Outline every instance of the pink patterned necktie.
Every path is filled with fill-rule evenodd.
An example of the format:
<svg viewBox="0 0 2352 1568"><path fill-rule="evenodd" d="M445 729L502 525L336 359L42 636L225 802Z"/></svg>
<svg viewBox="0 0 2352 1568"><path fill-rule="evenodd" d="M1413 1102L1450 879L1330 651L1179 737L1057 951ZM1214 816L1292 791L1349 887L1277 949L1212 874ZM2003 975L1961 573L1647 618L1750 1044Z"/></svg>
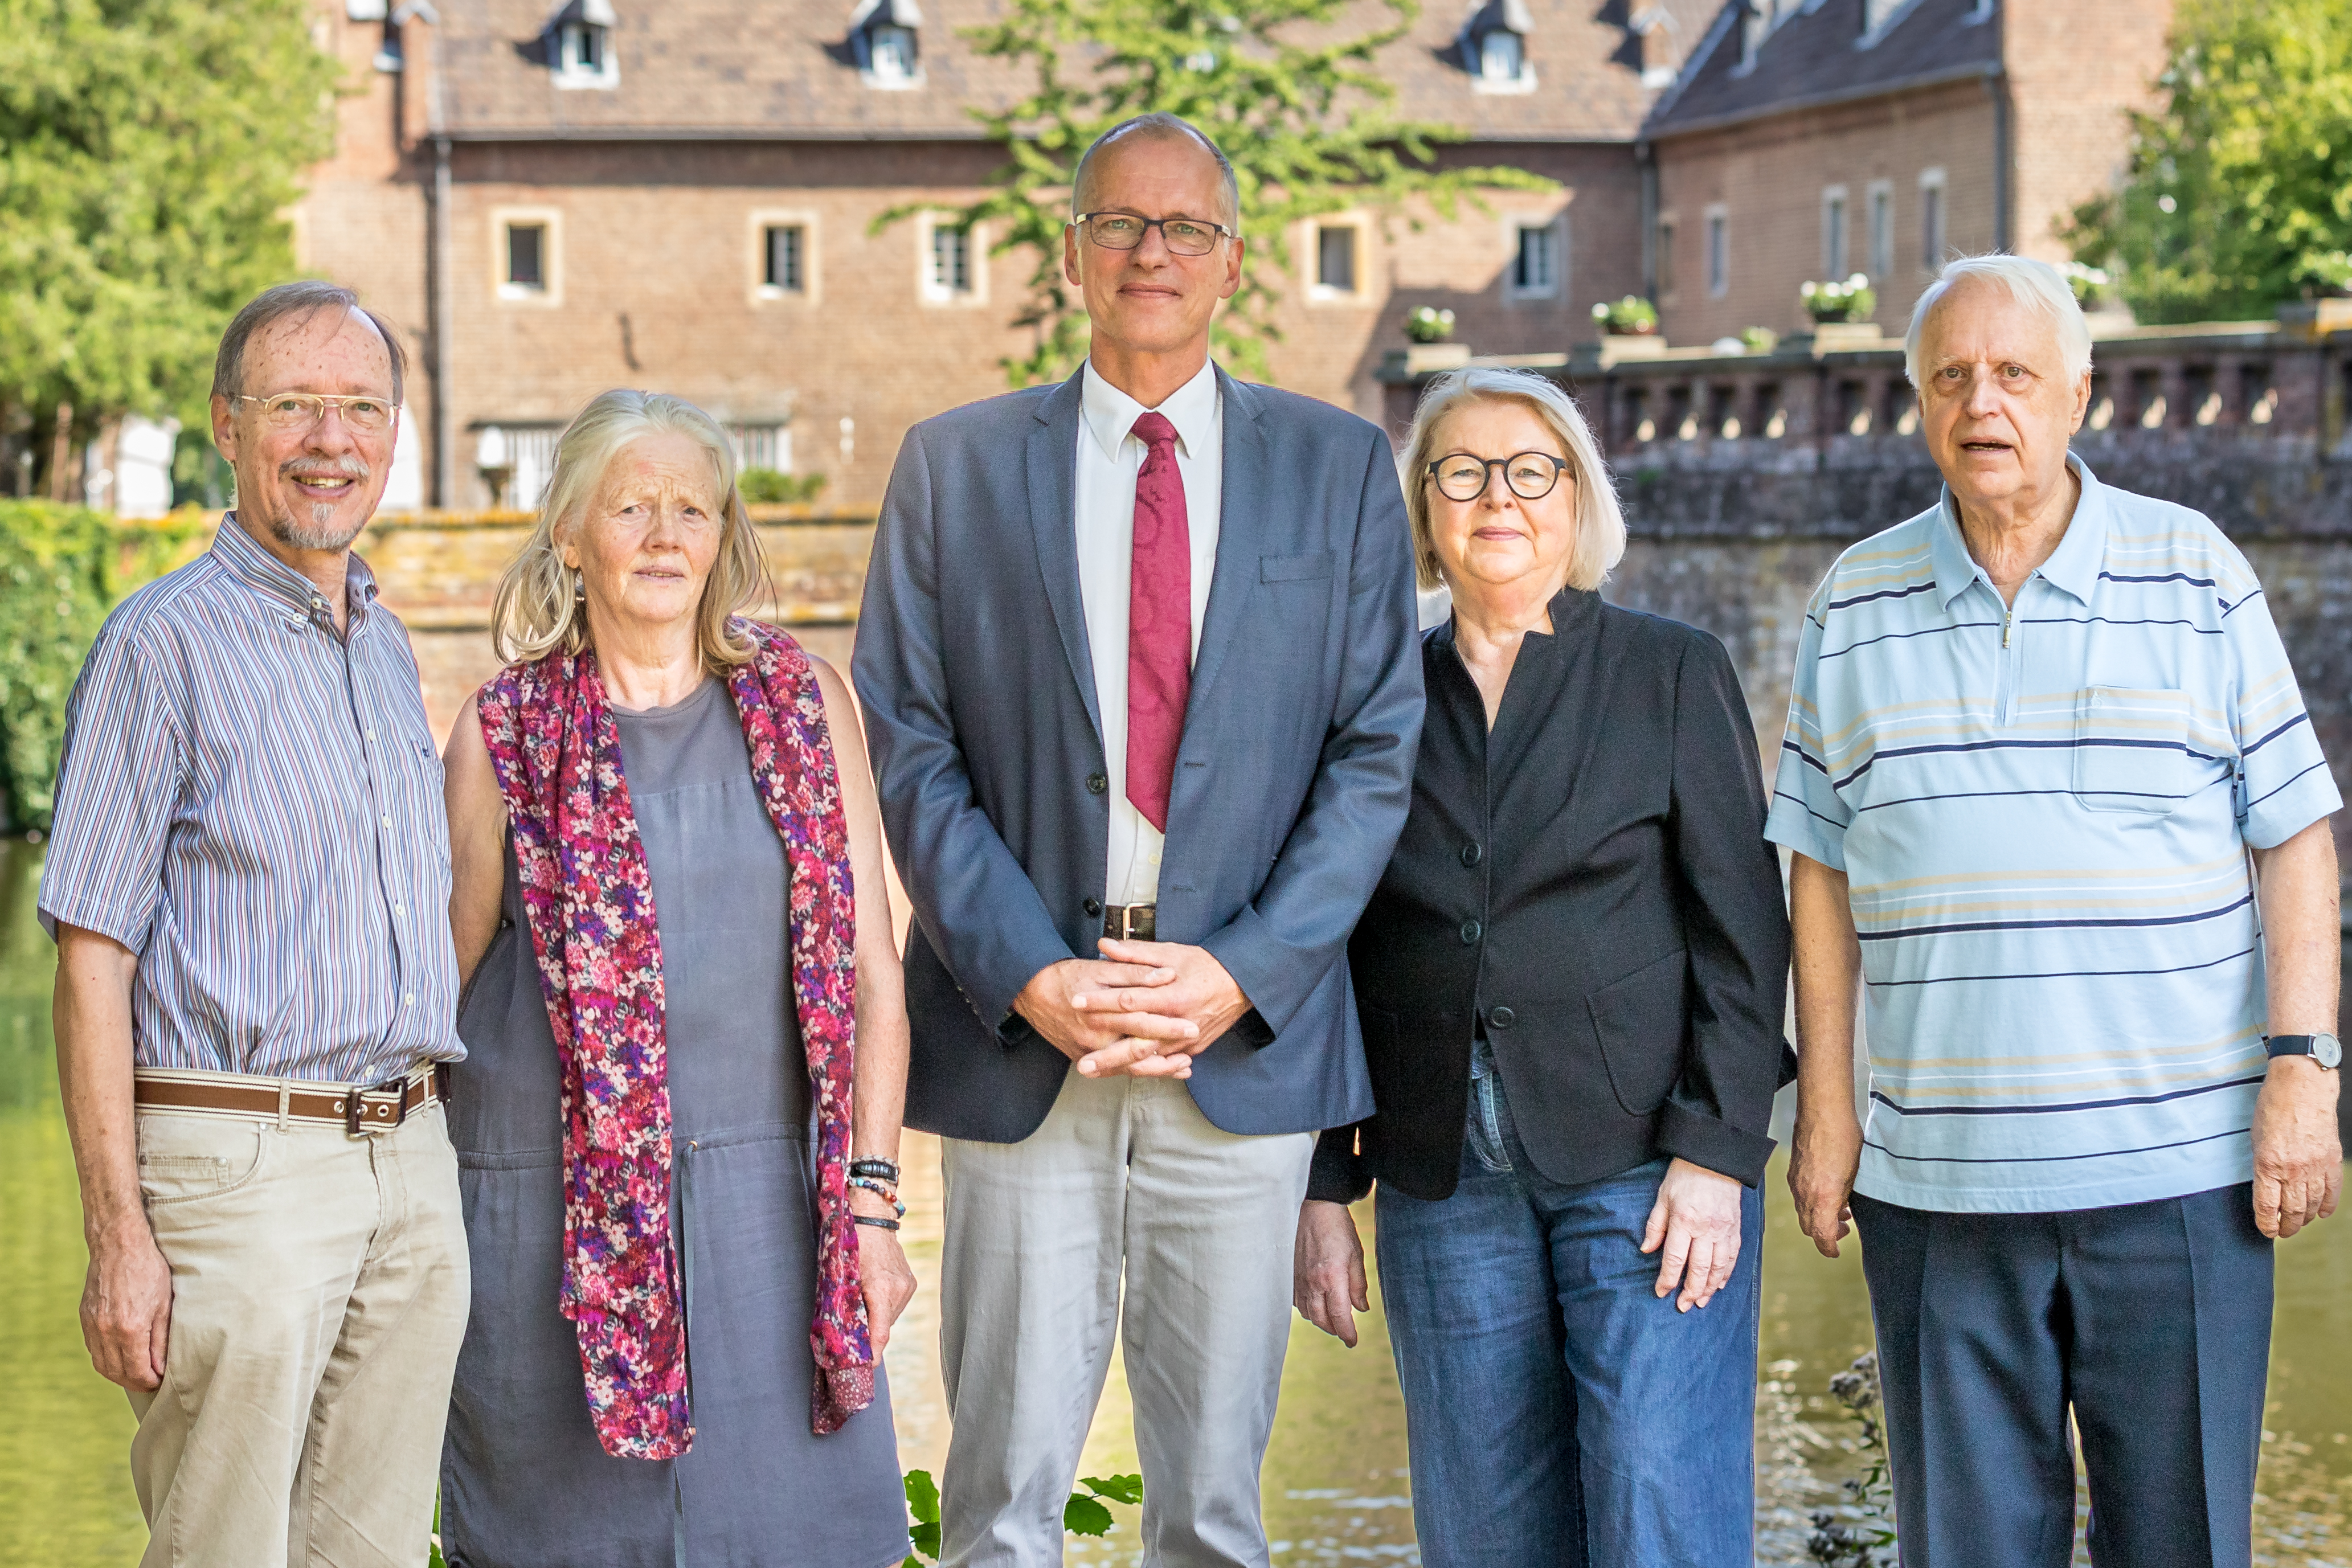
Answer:
<svg viewBox="0 0 2352 1568"><path fill-rule="evenodd" d="M1148 411L1136 421L1131 433L1148 445L1134 493L1125 793L1129 800L1156 830L1166 832L1171 785L1189 692L1192 644L1189 528L1183 486L1173 450L1177 432L1164 414Z"/></svg>

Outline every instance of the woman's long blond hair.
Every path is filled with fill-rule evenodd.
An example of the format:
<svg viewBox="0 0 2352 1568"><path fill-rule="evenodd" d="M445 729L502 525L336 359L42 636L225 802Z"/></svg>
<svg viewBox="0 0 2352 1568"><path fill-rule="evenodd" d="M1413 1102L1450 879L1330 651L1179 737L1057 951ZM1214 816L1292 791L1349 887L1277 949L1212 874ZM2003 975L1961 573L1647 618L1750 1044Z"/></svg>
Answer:
<svg viewBox="0 0 2352 1568"><path fill-rule="evenodd" d="M577 522L596 500L613 460L631 443L646 436L681 434L697 442L709 456L722 518L722 537L697 616L697 638L703 663L714 672L750 662L756 651L749 639L730 630L731 616L770 596L770 583L764 556L738 489L733 445L719 424L697 406L671 394L614 389L595 397L572 422L556 443L554 467L530 536L501 576L494 602L492 632L495 650L501 662L530 662L556 650L574 655L591 646L584 605L556 539L558 528Z"/></svg>

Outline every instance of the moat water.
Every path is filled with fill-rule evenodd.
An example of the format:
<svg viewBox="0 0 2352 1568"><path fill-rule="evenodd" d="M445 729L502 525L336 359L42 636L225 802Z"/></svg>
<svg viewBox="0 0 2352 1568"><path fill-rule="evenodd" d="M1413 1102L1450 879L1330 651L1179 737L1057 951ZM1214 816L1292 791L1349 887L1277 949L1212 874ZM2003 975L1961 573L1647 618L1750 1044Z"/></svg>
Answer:
<svg viewBox="0 0 2352 1568"><path fill-rule="evenodd" d="M0 841L0 1382L11 1407L0 1427L0 1568L127 1568L146 1540L124 1465L132 1423L123 1394L89 1370L76 1311L86 1262L70 1154L58 1103L48 1012L55 955L34 919L39 847ZM1360 1346L1351 1353L1296 1320L1277 1426L1264 1472L1265 1511L1276 1563L1415 1563L1402 1410L1375 1292L1375 1312ZM2259 1564L2352 1568L2352 1210L2280 1247L2277 1312L2256 1531ZM1853 1469L1853 1427L1825 1392L1828 1379L1872 1343L1857 1252L1823 1260L1796 1230L1777 1162L1768 1191L1763 1336L1759 1379L1759 1563L1802 1564L1809 1511L1838 1500L1838 1483ZM926 1284L888 1350L904 1468L938 1469L947 1430L935 1365L938 1181L935 1145L909 1138L909 1250ZM1137 1469L1123 1376L1115 1369L1089 1440L1083 1474L1107 1474ZM1133 1510L1119 1508L1116 1530L1100 1542L1073 1542L1072 1563L1139 1562Z"/></svg>

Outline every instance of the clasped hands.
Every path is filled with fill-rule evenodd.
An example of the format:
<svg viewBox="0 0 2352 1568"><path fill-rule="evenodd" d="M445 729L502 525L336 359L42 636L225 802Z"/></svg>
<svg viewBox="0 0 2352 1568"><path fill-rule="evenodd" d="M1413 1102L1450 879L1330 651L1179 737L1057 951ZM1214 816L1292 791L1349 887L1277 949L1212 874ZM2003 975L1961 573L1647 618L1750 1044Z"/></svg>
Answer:
<svg viewBox="0 0 2352 1568"><path fill-rule="evenodd" d="M1065 959L1039 971L1014 999L1014 1010L1076 1063L1079 1073L1093 1078L1118 1075L1189 1078L1193 1056L1227 1032L1250 1010L1251 1003L1222 964L1203 948L1189 945L1104 938L1100 943L1101 960Z"/></svg>

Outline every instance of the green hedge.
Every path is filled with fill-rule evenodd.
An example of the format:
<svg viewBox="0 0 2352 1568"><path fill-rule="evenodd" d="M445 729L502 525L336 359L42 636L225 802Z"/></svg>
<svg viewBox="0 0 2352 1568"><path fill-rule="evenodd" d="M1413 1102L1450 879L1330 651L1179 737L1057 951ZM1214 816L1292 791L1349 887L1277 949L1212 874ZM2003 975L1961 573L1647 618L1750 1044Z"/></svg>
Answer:
<svg viewBox="0 0 2352 1568"><path fill-rule="evenodd" d="M27 500L0 500L0 832L47 829L49 823L66 704L79 668L108 612L125 594L173 564L208 527L201 513L184 512L155 523L127 524L89 508Z"/></svg>

